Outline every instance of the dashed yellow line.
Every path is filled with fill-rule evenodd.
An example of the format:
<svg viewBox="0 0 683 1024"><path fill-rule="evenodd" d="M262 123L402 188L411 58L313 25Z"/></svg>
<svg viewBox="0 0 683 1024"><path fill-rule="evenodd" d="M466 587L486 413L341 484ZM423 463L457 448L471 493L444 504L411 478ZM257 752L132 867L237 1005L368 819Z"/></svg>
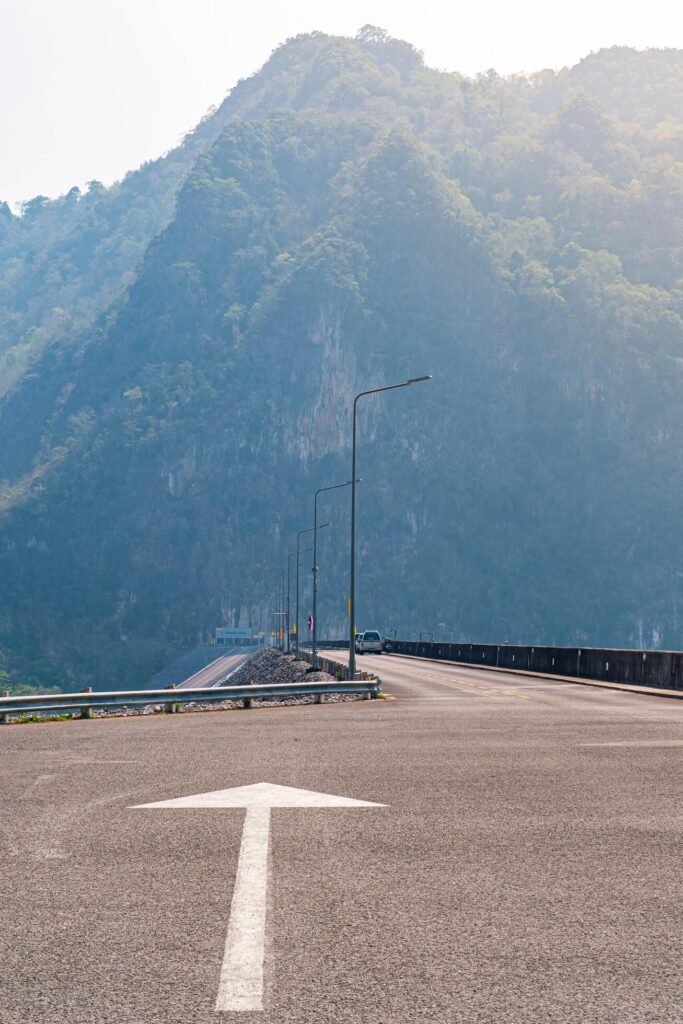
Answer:
<svg viewBox="0 0 683 1024"><path fill-rule="evenodd" d="M461 686L465 686L473 689L477 689L481 692L527 700L530 699L528 695L522 694L509 690L502 690L498 688L490 687L483 684L470 682L464 680L446 677L441 674L422 670L414 670L414 674L427 678Z"/></svg>

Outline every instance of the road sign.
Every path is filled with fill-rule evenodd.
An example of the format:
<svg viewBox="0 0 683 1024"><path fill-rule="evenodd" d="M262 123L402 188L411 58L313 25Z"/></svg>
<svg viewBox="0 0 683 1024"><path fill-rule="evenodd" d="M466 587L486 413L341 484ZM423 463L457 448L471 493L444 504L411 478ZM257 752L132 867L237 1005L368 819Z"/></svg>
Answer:
<svg viewBox="0 0 683 1024"><path fill-rule="evenodd" d="M268 854L271 807L284 808L384 807L385 805L267 783L259 783L240 787L140 805L131 809L242 808L246 810L224 954L215 1008L215 1012L246 1012L263 1010L264 967Z"/></svg>

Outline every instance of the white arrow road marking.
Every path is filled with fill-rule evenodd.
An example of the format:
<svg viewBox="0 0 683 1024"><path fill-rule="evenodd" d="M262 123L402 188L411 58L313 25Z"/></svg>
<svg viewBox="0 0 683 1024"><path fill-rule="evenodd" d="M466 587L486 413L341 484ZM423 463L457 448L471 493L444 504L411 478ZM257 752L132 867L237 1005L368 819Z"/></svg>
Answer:
<svg viewBox="0 0 683 1024"><path fill-rule="evenodd" d="M266 783L251 785L141 805L134 808L246 808L246 812L215 1012L263 1011L264 965L268 852L271 807L289 808L312 807L381 807L385 805Z"/></svg>
<svg viewBox="0 0 683 1024"><path fill-rule="evenodd" d="M265 928L266 918L267 871L270 817L270 807L250 807L246 812L230 915L215 1011L259 1011L263 1009Z"/></svg>

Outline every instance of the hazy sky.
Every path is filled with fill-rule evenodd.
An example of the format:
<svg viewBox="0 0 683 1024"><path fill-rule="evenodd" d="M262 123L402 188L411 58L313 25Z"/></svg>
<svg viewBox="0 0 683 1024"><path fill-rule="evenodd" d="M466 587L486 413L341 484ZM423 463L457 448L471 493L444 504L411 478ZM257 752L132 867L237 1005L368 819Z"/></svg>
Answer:
<svg viewBox="0 0 683 1024"><path fill-rule="evenodd" d="M614 45L683 47L683 3L679 0L555 0L476 0L466 3L431 0L317 0L47 0L0 0L0 197L15 203L40 193L53 196L95 177L108 184L145 161L171 148L213 104L217 105L235 82L258 69L277 45L294 34L315 30L352 35L366 22L377 25L421 48L430 66L472 74L493 67L502 74L573 64L592 50Z"/></svg>

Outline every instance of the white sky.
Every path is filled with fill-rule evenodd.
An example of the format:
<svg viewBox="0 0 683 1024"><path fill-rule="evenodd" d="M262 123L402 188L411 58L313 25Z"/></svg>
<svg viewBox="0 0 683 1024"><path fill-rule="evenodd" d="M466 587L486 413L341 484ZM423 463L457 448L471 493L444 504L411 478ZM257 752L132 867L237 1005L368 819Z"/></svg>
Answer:
<svg viewBox="0 0 683 1024"><path fill-rule="evenodd" d="M54 0L0 0L0 198L15 203L40 193L55 196L94 177L109 184L144 161L167 151L240 79L257 70L277 45L294 34L315 30L352 35L365 23L375 24L421 48L429 65L471 74L493 67L502 74L571 65L593 50L613 45L683 47L683 3L679 0L561 0L476 0L459 4L454 0L332 0Z"/></svg>

